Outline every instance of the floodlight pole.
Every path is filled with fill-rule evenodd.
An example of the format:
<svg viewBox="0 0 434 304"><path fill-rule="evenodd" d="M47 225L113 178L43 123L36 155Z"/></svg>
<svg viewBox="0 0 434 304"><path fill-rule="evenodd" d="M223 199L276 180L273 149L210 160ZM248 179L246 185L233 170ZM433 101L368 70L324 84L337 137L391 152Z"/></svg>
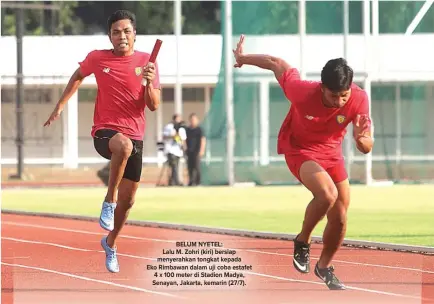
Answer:
<svg viewBox="0 0 434 304"><path fill-rule="evenodd" d="M180 41L182 33L182 0L174 0L174 31L176 43L176 50L175 48L176 56L176 71L175 94L175 105L174 103L175 108L174 110L176 114L182 115L183 110L182 93L181 77L180 60Z"/></svg>
<svg viewBox="0 0 434 304"><path fill-rule="evenodd" d="M349 20L349 0L344 0L343 5L343 48L344 58L348 61L348 52ZM352 178L351 177L352 154L353 152L352 137L352 133L353 127L351 123L348 127L348 132L345 139L346 143L345 148L345 154L346 166L348 174L348 179Z"/></svg>
<svg viewBox="0 0 434 304"><path fill-rule="evenodd" d="M302 79L306 79L306 74L307 74L305 62L305 48L306 26L306 0L299 0L299 9L298 22L299 30L300 46L299 50L300 50L300 75Z"/></svg>
<svg viewBox="0 0 434 304"><path fill-rule="evenodd" d="M369 115L371 118L372 110L372 105L371 82L371 64L370 66L371 58L370 45L371 29L371 25L370 0L364 0L363 5L363 28L365 47L365 70L366 76L364 82L364 89L368 95L369 109ZM365 183L370 186L373 182L372 167L372 151L365 155ZM374 122L372 122L372 128L374 131Z"/></svg>
<svg viewBox="0 0 434 304"><path fill-rule="evenodd" d="M227 135L226 149L227 155L227 180L230 187L235 184L234 166L234 159L235 137L234 111L233 100L233 85L232 46L232 0L227 0L224 4L225 14L224 21L224 35L223 39L224 47L224 57L225 70L224 74L226 113Z"/></svg>
<svg viewBox="0 0 434 304"><path fill-rule="evenodd" d="M176 74L174 106L174 112L182 117L183 113L182 81L180 65L180 41L182 34L182 0L174 0L174 31L176 43L175 51L176 53ZM184 162L180 161L178 164L178 179L182 184L184 181Z"/></svg>
<svg viewBox="0 0 434 304"><path fill-rule="evenodd" d="M23 99L24 95L23 78L23 47L24 25L24 15L23 8L16 8L16 25L17 67L16 92L16 121L17 131L16 135L17 157L17 171L16 175L9 176L12 179L22 179L23 171L23 151L24 139L23 116Z"/></svg>
<svg viewBox="0 0 434 304"><path fill-rule="evenodd" d="M23 174L24 157L23 154L24 138L23 115L23 100L24 96L23 77L24 79L23 70L23 38L25 30L24 19L24 9L41 9L58 10L61 8L57 5L19 2L7 2L3 1L1 4L1 8L10 8L15 9L16 19L15 17L16 27L16 38L17 60L16 100L16 123L17 132L16 136L17 154L17 173L8 178L15 179L23 179Z"/></svg>

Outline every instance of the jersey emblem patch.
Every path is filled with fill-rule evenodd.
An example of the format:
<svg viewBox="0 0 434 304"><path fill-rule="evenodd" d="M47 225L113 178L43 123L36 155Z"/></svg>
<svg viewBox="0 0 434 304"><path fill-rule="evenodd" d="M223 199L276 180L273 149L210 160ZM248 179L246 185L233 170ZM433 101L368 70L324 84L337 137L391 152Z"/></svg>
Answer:
<svg viewBox="0 0 434 304"><path fill-rule="evenodd" d="M345 121L346 117L343 115L337 115L337 116L336 118L338 123L341 124Z"/></svg>
<svg viewBox="0 0 434 304"><path fill-rule="evenodd" d="M135 73L137 76L141 75L142 71L142 68L140 67L136 67L135 69Z"/></svg>

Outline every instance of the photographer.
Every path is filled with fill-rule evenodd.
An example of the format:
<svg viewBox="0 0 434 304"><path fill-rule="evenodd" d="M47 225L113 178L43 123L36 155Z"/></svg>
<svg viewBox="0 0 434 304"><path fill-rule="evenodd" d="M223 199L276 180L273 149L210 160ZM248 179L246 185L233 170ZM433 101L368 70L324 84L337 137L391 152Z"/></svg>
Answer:
<svg viewBox="0 0 434 304"><path fill-rule="evenodd" d="M180 186L178 169L179 167L179 160L183 157L184 153L184 149L186 137L186 132L184 122L182 122L180 115L176 114L172 116L172 121L165 126L163 132L164 145L168 163L171 169L171 175L169 179L168 186Z"/></svg>

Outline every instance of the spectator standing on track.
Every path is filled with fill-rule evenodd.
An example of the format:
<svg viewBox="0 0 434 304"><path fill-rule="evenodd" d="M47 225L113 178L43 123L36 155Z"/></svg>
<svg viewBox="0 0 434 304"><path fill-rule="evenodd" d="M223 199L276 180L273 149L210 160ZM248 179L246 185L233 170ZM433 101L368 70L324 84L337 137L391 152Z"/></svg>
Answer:
<svg viewBox="0 0 434 304"><path fill-rule="evenodd" d="M150 54L134 50L134 45L136 38L136 16L129 11L121 10L112 14L108 20L108 35L114 49L91 51L82 62L71 78L54 110L44 126L48 126L59 117L71 96L75 93L85 77L94 73L98 87L94 116L94 123L91 134L94 139L94 145L97 152L105 158L110 160L110 172L108 189L102 207L100 218L100 226L109 232L107 237L102 238L101 243L106 255L106 268L111 272L119 272L119 265L116 253L116 240L127 219L130 210L134 202L140 179L142 170L143 139L145 130L145 108L155 111L159 107L161 91L158 72L158 65L149 63Z"/></svg>
<svg viewBox="0 0 434 304"><path fill-rule="evenodd" d="M203 131L199 124L199 120L196 114L192 113L190 116L190 124L187 130L187 138L186 142L187 158L189 178L189 186L193 186L200 185L201 181L201 159L204 155L206 143L206 139L204 135L203 136Z"/></svg>
<svg viewBox="0 0 434 304"><path fill-rule="evenodd" d="M181 186L179 179L179 164L180 160L184 155L184 151L186 136L187 138L185 127L180 115L176 114L172 116L172 121L167 124L164 128L163 133L163 139L165 143L165 152L167 159L168 164L171 169L171 174L169 178L168 185L171 186Z"/></svg>

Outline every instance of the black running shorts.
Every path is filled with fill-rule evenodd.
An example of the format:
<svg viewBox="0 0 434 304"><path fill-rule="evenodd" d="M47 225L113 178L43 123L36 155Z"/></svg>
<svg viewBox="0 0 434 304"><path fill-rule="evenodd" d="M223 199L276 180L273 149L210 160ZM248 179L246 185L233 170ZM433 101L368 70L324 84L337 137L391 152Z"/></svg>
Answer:
<svg viewBox="0 0 434 304"><path fill-rule="evenodd" d="M139 182L140 180L142 169L143 141L136 140L130 139L133 145L133 149L131 154L127 162L124 173L123 178L131 180L135 182ZM97 152L103 157L109 160L111 159L111 152L109 148L109 140L119 132L113 130L107 129L97 130L94 136L94 146Z"/></svg>

